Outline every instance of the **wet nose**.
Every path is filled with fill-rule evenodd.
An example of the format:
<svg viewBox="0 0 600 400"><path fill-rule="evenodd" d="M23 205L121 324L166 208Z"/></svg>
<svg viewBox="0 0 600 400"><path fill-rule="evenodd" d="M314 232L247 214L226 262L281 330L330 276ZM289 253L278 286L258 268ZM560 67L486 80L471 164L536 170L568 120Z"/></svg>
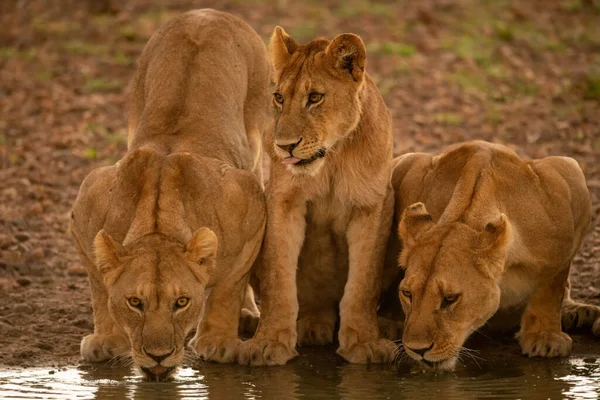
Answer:
<svg viewBox="0 0 600 400"><path fill-rule="evenodd" d="M276 142L276 145L283 150L287 152L291 155L292 151L299 145L302 140L302 138L301 137L298 141L291 143L281 144Z"/></svg>
<svg viewBox="0 0 600 400"><path fill-rule="evenodd" d="M432 343L429 347L425 348L421 348L417 349L408 347L405 348L423 357L425 353L433 348L433 344Z"/></svg>
<svg viewBox="0 0 600 400"><path fill-rule="evenodd" d="M173 353L174 349L173 349L168 353L163 354L161 355L157 355L150 353L145 349L143 349L146 354L147 355L160 364L162 361L168 357Z"/></svg>

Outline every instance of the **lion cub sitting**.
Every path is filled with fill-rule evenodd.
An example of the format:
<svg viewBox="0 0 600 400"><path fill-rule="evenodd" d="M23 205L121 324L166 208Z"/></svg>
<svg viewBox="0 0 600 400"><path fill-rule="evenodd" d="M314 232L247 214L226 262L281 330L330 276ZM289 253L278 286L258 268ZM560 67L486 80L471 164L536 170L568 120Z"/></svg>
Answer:
<svg viewBox="0 0 600 400"><path fill-rule="evenodd" d="M332 40L317 39L300 46L280 27L276 27L271 38L270 51L275 74L275 85L272 103L274 119L265 136L265 149L271 161L270 181L266 189L268 217L264 244L257 261L256 274L260 281L261 319L254 338L244 343L240 349L239 363L255 365L282 365L296 355L295 345L323 345L333 341L339 313L338 353L351 363L386 362L393 356L395 345L380 338L376 311L382 284L382 265L393 212L393 198L389 180L392 160L391 118L381 95L365 70L366 52L362 39L352 34L340 34Z"/></svg>
<svg viewBox="0 0 600 400"><path fill-rule="evenodd" d="M418 153L405 155L397 159L392 180L395 191L397 216L402 215L398 228L403 247L399 261L406 274L399 287L399 295L406 318L402 341L406 352L412 357L435 369L452 369L465 340L495 314L497 310L521 305L525 305L517 338L525 355L546 357L567 356L571 350L571 338L561 331L561 309L564 314L565 328L570 328L578 314L578 324L595 324L594 331L600 332L599 307L574 303L569 296L568 278L571 262L579 248L591 220L591 202L583 174L575 160L565 157L548 157L540 160L524 161L507 147L479 141L475 141L450 147L444 154L435 157Z"/></svg>
<svg viewBox="0 0 600 400"><path fill-rule="evenodd" d="M149 379L165 379L183 360L185 338L195 326L199 327L191 345L202 358L219 362L233 362L237 356L239 316L247 285L249 272L263 240L266 213L261 177L261 133L265 121L268 96L269 67L264 42L247 24L232 15L212 10L198 10L183 14L154 34L142 53L138 69L133 79L129 127L129 151L116 165L95 169L84 180L72 211L72 233L88 270L94 313L94 333L84 338L81 344L82 357L88 361L102 361L128 352Z"/></svg>

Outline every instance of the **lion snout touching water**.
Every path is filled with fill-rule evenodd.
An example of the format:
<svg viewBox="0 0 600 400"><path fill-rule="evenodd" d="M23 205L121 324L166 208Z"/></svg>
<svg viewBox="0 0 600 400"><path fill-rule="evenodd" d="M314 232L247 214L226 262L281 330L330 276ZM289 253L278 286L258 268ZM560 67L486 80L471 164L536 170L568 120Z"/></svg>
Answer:
<svg viewBox="0 0 600 400"><path fill-rule="evenodd" d="M240 342L238 335L240 312L245 299L252 298L246 291L251 267L262 243L266 214L261 171L261 135L267 117L269 69L264 42L247 24L232 15L212 10L198 10L183 14L167 24L152 36L141 55L138 69L133 79L130 103L128 152L117 164L92 171L83 182L72 212L72 233L88 272L94 312L94 333L84 338L81 344L81 356L88 361L101 361L128 354L149 380L166 379L184 359L186 337L194 327L198 330L189 345L201 358L218 362L234 362Z"/></svg>
<svg viewBox="0 0 600 400"><path fill-rule="evenodd" d="M595 334L600 333L600 307L575 302L570 298L568 278L572 260L578 251L592 216L590 197L583 174L576 161L565 157L549 157L538 160L524 161L507 147L476 141L450 147L443 155L434 157L423 153L407 154L397 159L392 179L396 197L396 212L399 222L398 231L403 248L398 262L406 273L397 290L406 316L402 341L408 355L434 369L453 369L466 338L490 319L499 310L524 309L517 338L523 354L532 357L560 357L570 355L572 340L562 329L586 326Z"/></svg>

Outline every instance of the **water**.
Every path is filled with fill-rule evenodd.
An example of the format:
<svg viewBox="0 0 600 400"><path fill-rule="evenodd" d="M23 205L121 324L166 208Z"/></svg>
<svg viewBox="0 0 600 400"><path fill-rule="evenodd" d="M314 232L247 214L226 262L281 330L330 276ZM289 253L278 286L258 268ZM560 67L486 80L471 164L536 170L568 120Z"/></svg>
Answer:
<svg viewBox="0 0 600 400"><path fill-rule="evenodd" d="M547 399L578 398L597 399L600 395L600 370L599 345L591 340L586 352L592 349L596 355L576 355L568 359L558 360L529 359L519 355L517 343L503 344L493 343L480 351L475 359L464 360L454 373L434 374L415 374L407 363L397 367L349 365L334 355L333 347L317 349L302 349L302 356L285 367L255 368L207 363L195 369L182 368L171 382L146 382L129 369L118 369L100 365L84 364L63 370L37 369L16 369L0 371L0 398L5 399L111 399L314 399L447 399L479 398L484 399Z"/></svg>

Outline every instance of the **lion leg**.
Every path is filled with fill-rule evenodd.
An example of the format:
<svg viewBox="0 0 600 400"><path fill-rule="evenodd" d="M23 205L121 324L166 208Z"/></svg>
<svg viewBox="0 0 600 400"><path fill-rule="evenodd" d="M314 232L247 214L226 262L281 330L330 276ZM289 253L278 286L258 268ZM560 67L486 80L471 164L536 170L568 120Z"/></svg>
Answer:
<svg viewBox="0 0 600 400"><path fill-rule="evenodd" d="M241 342L238 336L240 314L248 278L236 279L229 277L213 287L205 302L203 315L199 324L196 334L189 344L196 354L206 360L222 363L230 363L236 360L238 347Z"/></svg>
<svg viewBox="0 0 600 400"><path fill-rule="evenodd" d="M308 312L301 312L297 322L298 344L302 346L318 346L333 343L334 332L337 319L337 311L334 305L324 305L322 308Z"/></svg>
<svg viewBox="0 0 600 400"><path fill-rule="evenodd" d="M296 193L288 199L283 198L283 203L269 202L269 192L267 192L268 213L266 234L261 253L257 261L256 271L260 284L261 317L254 338L241 343L238 362L243 365L282 365L299 354L295 350L297 340L296 321L298 313L298 305L296 281L296 268L298 264L298 258L304 238L306 223L306 204Z"/></svg>
<svg viewBox="0 0 600 400"><path fill-rule="evenodd" d="M577 302L571 299L570 294L570 283L568 280L565 290L565 297L562 306L562 324L563 330L568 331L585 328L586 329L590 329L594 336L600 336L600 307L593 305Z"/></svg>
<svg viewBox="0 0 600 400"><path fill-rule="evenodd" d="M353 215L348 226L347 235L349 254L349 266L348 277L340 305L340 327L338 335L339 343L338 353L348 361L352 363L380 363L391 362L395 354L396 346L389 340L380 338L377 316L377 306L381 289L381 278L387 233L390 228L391 218L386 207L389 202L387 198L385 204L368 211L362 210ZM394 205L390 205L390 211Z"/></svg>
<svg viewBox="0 0 600 400"><path fill-rule="evenodd" d="M531 357L537 356L544 357L562 357L567 356L571 353L572 339L561 330L561 311L566 284L570 268L565 268L553 277L537 286L530 299L522 316L520 330L516 336L521 346L523 355Z"/></svg>
<svg viewBox="0 0 600 400"><path fill-rule="evenodd" d="M130 345L128 339L124 337L119 328L117 327L109 313L108 306L108 296L106 290L101 282L90 272L89 277L94 315L94 333L83 338L80 346L80 350L83 360L91 362L102 362L124 354L128 353L130 349Z"/></svg>
<svg viewBox="0 0 600 400"><path fill-rule="evenodd" d="M260 317L260 312L256 304L255 299L254 292L251 285L247 285L246 291L242 308L240 317L239 328L239 335L244 336L253 336L257 328Z"/></svg>

